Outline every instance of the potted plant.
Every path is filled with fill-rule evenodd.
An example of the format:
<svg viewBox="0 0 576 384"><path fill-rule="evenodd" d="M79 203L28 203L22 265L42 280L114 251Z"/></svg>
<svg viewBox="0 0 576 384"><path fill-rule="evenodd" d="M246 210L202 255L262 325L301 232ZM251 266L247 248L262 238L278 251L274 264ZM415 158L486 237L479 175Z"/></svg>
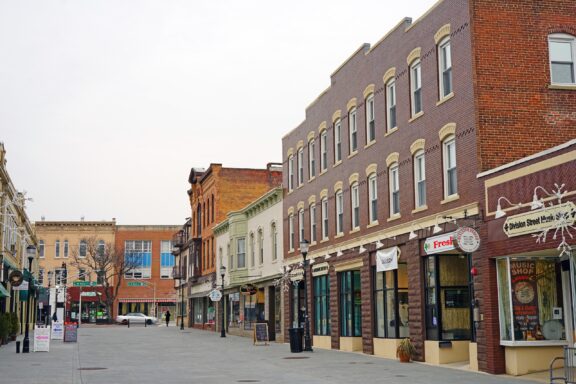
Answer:
<svg viewBox="0 0 576 384"><path fill-rule="evenodd" d="M416 351L414 346L411 341L410 338L403 338L398 345L396 353L397 357L399 358L401 362L410 362L411 358L415 355Z"/></svg>
<svg viewBox="0 0 576 384"><path fill-rule="evenodd" d="M9 321L8 316L7 314L0 314L0 345L5 345L8 341L8 336L10 329L10 325Z"/></svg>
<svg viewBox="0 0 576 384"><path fill-rule="evenodd" d="M17 314L13 312L9 314L10 324L11 325L10 330L10 336L12 341L15 341L16 339L19 327L19 322Z"/></svg>

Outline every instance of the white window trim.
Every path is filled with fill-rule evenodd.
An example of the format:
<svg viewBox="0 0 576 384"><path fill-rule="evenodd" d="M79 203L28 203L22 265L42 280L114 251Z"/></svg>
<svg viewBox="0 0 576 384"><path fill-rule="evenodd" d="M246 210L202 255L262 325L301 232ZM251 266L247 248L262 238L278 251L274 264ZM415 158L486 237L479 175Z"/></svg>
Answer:
<svg viewBox="0 0 576 384"><path fill-rule="evenodd" d="M336 214L336 231L337 235L339 235L343 234L343 219L341 224L338 216L342 215L342 219L343 217L343 195L342 190L337 191L335 196Z"/></svg>
<svg viewBox="0 0 576 384"><path fill-rule="evenodd" d="M317 239L316 236L316 207L315 203L314 203L309 206L310 226L310 241L311 243L315 243Z"/></svg>
<svg viewBox="0 0 576 384"><path fill-rule="evenodd" d="M349 138L349 154L355 154L358 150L358 143L357 120L357 112L356 108L353 108L349 111L348 116ZM353 137L355 137L356 147L357 148L353 148Z"/></svg>
<svg viewBox="0 0 576 384"><path fill-rule="evenodd" d="M334 124L334 163L336 164L342 161L342 136L341 119L337 119Z"/></svg>
<svg viewBox="0 0 576 384"><path fill-rule="evenodd" d="M369 220L370 224L377 222L377 207L375 212L373 212L373 206L372 202L376 200L376 208L378 203L377 185L377 181L376 174L371 174L368 179L369 199Z"/></svg>
<svg viewBox="0 0 576 384"><path fill-rule="evenodd" d="M419 204L419 200L423 200L420 197L419 182L423 181L426 187L426 174L425 157L424 150L420 150L415 153L414 158L414 179L415 201L415 207L420 208L426 206L426 193L424 193L424 204ZM418 174L422 172L422 179L419 179ZM422 160L421 164L422 166L420 170L420 162L417 160L421 158Z"/></svg>
<svg viewBox="0 0 576 384"><path fill-rule="evenodd" d="M294 235L295 237L294 228L294 216L295 215L291 214L289 216L289 241L289 251L294 251Z"/></svg>
<svg viewBox="0 0 576 384"><path fill-rule="evenodd" d="M550 80L552 85L576 85L576 37L568 34L562 33L556 33L548 36L549 65L550 75ZM572 83L561 83L553 81L552 60L550 49L550 42L557 42L570 43L572 56L572 76L574 80Z"/></svg>
<svg viewBox="0 0 576 384"><path fill-rule="evenodd" d="M393 163L389 168L389 190L390 212L390 217L397 216L400 212L400 207L398 207L398 212L394 212L394 206L393 202L394 198L394 193L397 192L399 197L400 188L399 181L399 170L398 163Z"/></svg>
<svg viewBox="0 0 576 384"><path fill-rule="evenodd" d="M396 80L392 79L387 82L386 87L386 118L387 132L391 131L397 127L396 98L396 92L395 81ZM392 127L391 111L394 107L394 122L396 123ZM393 104L391 103L393 100Z"/></svg>
<svg viewBox="0 0 576 384"><path fill-rule="evenodd" d="M325 171L327 168L328 157L327 150L327 133L325 130L321 133L320 138L320 164L321 172Z"/></svg>
<svg viewBox="0 0 576 384"><path fill-rule="evenodd" d="M410 88L411 110L411 116L414 117L423 111L423 107L422 82L422 70L421 63L420 59L416 59L411 63L410 68ZM415 101L416 99L415 95L418 90L420 91L420 110L416 112L416 105ZM419 75L415 77L415 71ZM420 84L419 85L418 89L416 83Z"/></svg>
<svg viewBox="0 0 576 384"><path fill-rule="evenodd" d="M360 204L359 190L358 183L353 183L350 188L351 198L351 224L353 230L360 228L360 214L359 210Z"/></svg>
<svg viewBox="0 0 576 384"><path fill-rule="evenodd" d="M437 56L438 54L438 69L439 99L441 100L449 96L453 91L452 73L450 76L450 84L451 86L449 92L446 92L446 89L444 87L444 72L448 70L452 70L451 46L451 42L449 36L447 36L439 42ZM448 58L450 66L448 67L446 62L445 62L443 53L446 46L448 46Z"/></svg>
<svg viewBox="0 0 576 384"><path fill-rule="evenodd" d="M291 191L294 189L294 156L290 155L288 159L288 190Z"/></svg>
<svg viewBox="0 0 576 384"><path fill-rule="evenodd" d="M309 164L309 180L313 179L316 175L316 171L315 150L315 140L313 139L309 141L308 146L309 152L308 150Z"/></svg>
<svg viewBox="0 0 576 384"><path fill-rule="evenodd" d="M443 161L444 195L445 199L458 194L458 180L456 176L456 189L453 194L448 194L449 179L448 175L449 167L448 161L449 157L449 146L451 143L454 147L454 169L456 169L456 175L457 173L456 146L455 137L451 135L443 141Z"/></svg>
<svg viewBox="0 0 576 384"><path fill-rule="evenodd" d="M322 225L321 223L322 229L322 240L324 240L328 239L329 235L328 230L328 200L327 198L323 198L321 202L321 207Z"/></svg>
<svg viewBox="0 0 576 384"><path fill-rule="evenodd" d="M366 126L366 144L368 144L375 141L376 136L375 119L374 95L375 94L370 94L366 99L365 104ZM374 136L370 138L370 124L372 121L374 128Z"/></svg>
<svg viewBox="0 0 576 384"><path fill-rule="evenodd" d="M304 157L303 148L300 148L297 153L297 185L300 186L303 184L304 180Z"/></svg>

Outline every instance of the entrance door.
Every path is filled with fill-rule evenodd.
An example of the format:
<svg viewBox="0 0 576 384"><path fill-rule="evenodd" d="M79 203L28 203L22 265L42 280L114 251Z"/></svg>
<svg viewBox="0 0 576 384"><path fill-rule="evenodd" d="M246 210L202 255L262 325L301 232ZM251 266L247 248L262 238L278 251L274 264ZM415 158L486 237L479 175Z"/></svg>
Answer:
<svg viewBox="0 0 576 384"><path fill-rule="evenodd" d="M576 298L576 266L575 255L571 254L568 259L562 262L562 287L564 300L563 305L565 312L566 340L568 344L576 347L575 333L576 327L576 304L574 301Z"/></svg>

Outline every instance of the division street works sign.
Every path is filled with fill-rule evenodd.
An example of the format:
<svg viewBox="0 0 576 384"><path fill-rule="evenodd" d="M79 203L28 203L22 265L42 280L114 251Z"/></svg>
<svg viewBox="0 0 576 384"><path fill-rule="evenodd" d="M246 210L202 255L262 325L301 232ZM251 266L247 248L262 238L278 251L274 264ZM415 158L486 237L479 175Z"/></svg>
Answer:
<svg viewBox="0 0 576 384"><path fill-rule="evenodd" d="M541 232L547 229L557 227L561 220L568 225L573 225L576 220L576 207L572 201L564 203L508 217L504 223L503 230L509 238L537 232Z"/></svg>

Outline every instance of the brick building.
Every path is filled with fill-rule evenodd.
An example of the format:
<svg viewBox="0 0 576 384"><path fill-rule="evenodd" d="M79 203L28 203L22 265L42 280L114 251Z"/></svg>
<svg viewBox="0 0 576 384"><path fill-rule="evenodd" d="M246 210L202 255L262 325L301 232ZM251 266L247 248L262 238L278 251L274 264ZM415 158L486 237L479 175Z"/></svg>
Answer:
<svg viewBox="0 0 576 384"><path fill-rule="evenodd" d="M208 293L216 284L216 272L218 268L216 264L215 237L212 229L216 224L226 219L228 213L242 208L274 187L280 185L282 172L274 164L268 164L267 169L247 169L222 167L222 164L211 164L208 169L192 169L189 176L190 187L189 194L191 210L190 229L190 237L185 244L183 236L182 242L175 244L178 248L175 253L178 259L177 263L186 266L181 269L180 289L186 290L188 324L192 327L206 329L214 329L215 311L213 303L206 297ZM187 247L187 253L180 252Z"/></svg>
<svg viewBox="0 0 576 384"><path fill-rule="evenodd" d="M543 340L503 343L500 338L496 265L487 228L491 218L481 174L565 143L576 136L576 85L574 69L576 58L576 4L572 1L535 1L442 0L415 22L405 18L374 46L363 45L331 75L331 85L306 110L306 119L283 138L284 200L284 263L295 267L302 259L298 246L301 239L310 241L309 257L316 262L307 272L309 303L303 303L303 283L293 287L284 299L285 328L302 325L302 306L307 305L315 347L356 351L394 358L399 339L410 336L417 350L416 359L437 364L467 361L471 368L493 373L517 373L509 363L525 347L537 355L540 348L557 347L570 341ZM481 248L469 254L455 244L456 229L469 226L479 233ZM516 185L533 191L532 184Z"/></svg>
<svg viewBox="0 0 576 384"><path fill-rule="evenodd" d="M118 249L123 249L125 257L131 257L138 260L139 266L126 273L121 283L116 301L117 314L125 314L131 312L139 312L152 316L160 317L167 310L174 314L177 298L172 274L175 264L172 252L172 239L174 235L180 228L179 226L161 225L118 225L116 229L115 241Z"/></svg>

